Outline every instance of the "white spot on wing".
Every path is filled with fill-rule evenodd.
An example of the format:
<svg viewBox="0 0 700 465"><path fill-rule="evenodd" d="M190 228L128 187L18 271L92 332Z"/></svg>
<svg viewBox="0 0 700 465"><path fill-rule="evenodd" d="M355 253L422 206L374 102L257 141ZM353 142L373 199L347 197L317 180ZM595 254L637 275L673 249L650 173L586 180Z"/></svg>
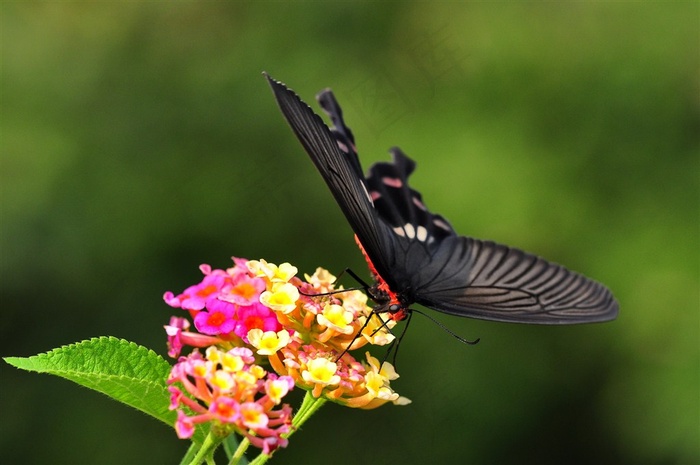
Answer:
<svg viewBox="0 0 700 465"><path fill-rule="evenodd" d="M406 237L410 239L416 239L422 242L427 242L429 244L435 240L433 236L429 235L428 231L423 225L416 227L412 223L408 223L403 226L399 227L394 227L393 230L396 234L402 237Z"/></svg>
<svg viewBox="0 0 700 465"><path fill-rule="evenodd" d="M425 227L421 225L416 230L416 238L420 241L424 243L428 236L428 232Z"/></svg>
<svg viewBox="0 0 700 465"><path fill-rule="evenodd" d="M348 153L349 153L348 147L343 143L339 140L337 140L337 144L341 150L342 151L347 154Z"/></svg>

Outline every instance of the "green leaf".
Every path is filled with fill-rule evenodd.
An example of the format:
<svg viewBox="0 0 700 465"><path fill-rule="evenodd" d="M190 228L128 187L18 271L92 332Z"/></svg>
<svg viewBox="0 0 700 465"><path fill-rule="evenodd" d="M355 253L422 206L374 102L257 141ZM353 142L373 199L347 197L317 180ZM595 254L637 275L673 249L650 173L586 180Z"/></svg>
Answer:
<svg viewBox="0 0 700 465"><path fill-rule="evenodd" d="M7 357L3 359L9 364L24 370L51 374L65 378L83 386L102 393L118 401L135 408L165 423L170 426L174 425L177 415L175 411L169 411L170 397L166 381L172 367L167 361L151 350L131 342L113 337L100 337L62 347L43 354L25 358L19 357ZM201 445L209 430L208 424L198 425L192 440Z"/></svg>
<svg viewBox="0 0 700 465"><path fill-rule="evenodd" d="M174 423L177 414L168 410L169 398L166 381L171 368L167 361L152 351L134 343L112 337L100 337L62 347L46 353L26 358L8 357L3 359L9 364L21 369L60 376L107 395L112 398L133 407L170 425Z"/></svg>

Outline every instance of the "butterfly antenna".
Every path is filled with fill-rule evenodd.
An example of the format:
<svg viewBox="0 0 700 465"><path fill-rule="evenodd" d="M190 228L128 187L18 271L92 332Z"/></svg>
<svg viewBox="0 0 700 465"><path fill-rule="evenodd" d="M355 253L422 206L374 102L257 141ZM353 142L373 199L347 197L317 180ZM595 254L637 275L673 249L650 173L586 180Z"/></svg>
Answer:
<svg viewBox="0 0 700 465"><path fill-rule="evenodd" d="M357 287L359 288L351 288L336 290L331 291L323 293L312 293L314 294L307 293L299 289L299 294L309 297L318 297L338 294L353 291L365 291L365 288Z"/></svg>
<svg viewBox="0 0 700 465"><path fill-rule="evenodd" d="M347 273L348 274L360 284L362 289L366 290L371 288L371 286L358 276L353 270L349 268L345 268L338 276L338 280L343 274Z"/></svg>
<svg viewBox="0 0 700 465"><path fill-rule="evenodd" d="M346 273L348 274L360 284L360 287L348 288L349 289L336 290L324 293L308 294L300 290L300 294L308 297L323 296L332 295L345 292L358 290L367 292L372 287L359 277L353 270L349 268L345 268L336 278L332 284L336 284L342 276Z"/></svg>
<svg viewBox="0 0 700 465"><path fill-rule="evenodd" d="M427 318L438 326L443 330L461 342L470 345L476 345L480 340L478 337L476 340L470 341L458 335L451 330L439 321L435 319L429 315L419 310L411 309L412 311L420 314Z"/></svg>

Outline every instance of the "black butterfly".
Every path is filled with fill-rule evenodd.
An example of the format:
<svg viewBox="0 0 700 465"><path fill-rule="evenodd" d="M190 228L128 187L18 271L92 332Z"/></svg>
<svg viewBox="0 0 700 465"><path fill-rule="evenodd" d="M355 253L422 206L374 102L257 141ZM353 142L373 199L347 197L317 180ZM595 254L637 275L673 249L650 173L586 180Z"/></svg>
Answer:
<svg viewBox="0 0 700 465"><path fill-rule="evenodd" d="M266 75L282 112L324 179L351 226L377 282L368 291L377 304L374 311L378 313L387 312L395 322L407 318L414 302L444 313L487 320L535 324L569 324L599 322L615 319L619 305L606 287L577 273L517 249L494 243L457 235L446 219L427 210L419 193L408 186L408 179L416 164L397 148L392 148L393 163L375 163L365 179L355 148L353 135L344 123L341 110L330 89L322 91L316 98L335 126L331 129L290 88Z"/></svg>

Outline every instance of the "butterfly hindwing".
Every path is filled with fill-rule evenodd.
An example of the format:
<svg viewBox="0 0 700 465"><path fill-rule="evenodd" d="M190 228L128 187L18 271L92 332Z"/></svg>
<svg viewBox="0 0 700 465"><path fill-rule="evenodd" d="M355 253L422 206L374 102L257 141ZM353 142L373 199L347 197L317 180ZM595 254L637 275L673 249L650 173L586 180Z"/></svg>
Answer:
<svg viewBox="0 0 700 465"><path fill-rule="evenodd" d="M489 241L483 241L466 237L452 237L445 240L432 258L431 265L416 278L415 298L418 303L451 314L489 320L541 324L570 324L611 320L617 315L618 305L609 290L602 285L579 274L526 252Z"/></svg>
<svg viewBox="0 0 700 465"><path fill-rule="evenodd" d="M355 146L354 136L350 128L345 125L341 109L330 89L327 89L317 94L316 98L321 107L331 119L333 126L329 128L335 139L339 148L343 153L357 175L358 179L363 179L364 177Z"/></svg>
<svg viewBox="0 0 700 465"><path fill-rule="evenodd" d="M397 146L390 150L393 162L376 162L370 169L366 180L366 184L380 218L388 223L397 234L423 242L429 247L449 235L456 235L449 222L439 215L430 212L424 204L420 193L410 188L408 178L415 168L415 162L405 155Z"/></svg>

